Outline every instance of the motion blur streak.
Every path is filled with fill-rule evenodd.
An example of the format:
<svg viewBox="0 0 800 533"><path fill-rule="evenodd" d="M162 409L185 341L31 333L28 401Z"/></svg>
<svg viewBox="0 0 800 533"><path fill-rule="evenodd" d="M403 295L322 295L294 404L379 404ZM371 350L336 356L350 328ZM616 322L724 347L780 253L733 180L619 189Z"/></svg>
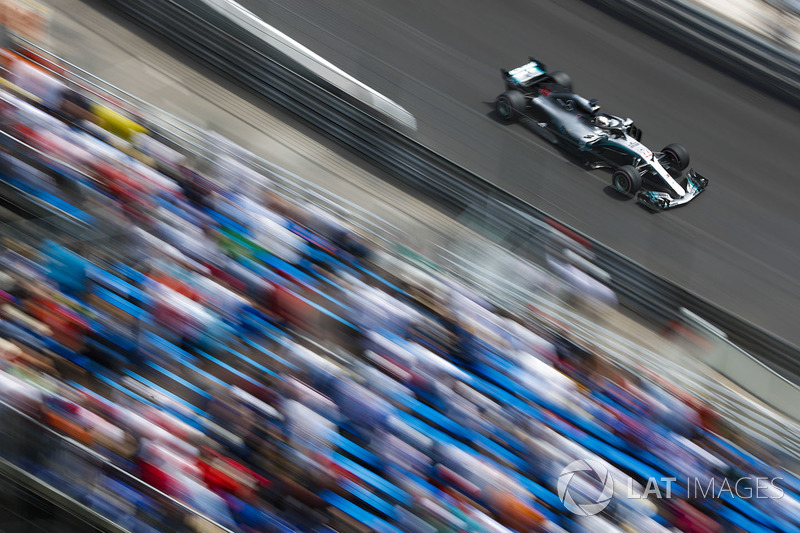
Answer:
<svg viewBox="0 0 800 533"><path fill-rule="evenodd" d="M579 0L487 3L476 0L435 2L347 1L335 3L246 0L241 3L273 25L408 109L419 121L420 139L462 164L668 278L791 341L800 342L794 318L800 299L800 252L794 244L800 228L796 174L796 149L800 112L766 96ZM491 119L490 103L502 88L498 70L520 64L531 54L544 60L550 68L569 71L577 92L589 98L598 98L607 112L633 117L644 132L644 143L657 146L679 141L691 151L693 162L713 182L713 190L688 207L654 216L602 193L611 178L603 172L585 173L520 125L505 127Z"/></svg>
<svg viewBox="0 0 800 533"><path fill-rule="evenodd" d="M236 531L361 531L361 523L376 531L595 531L665 531L664 523L688 531L796 529L799 479L779 468L791 459L772 455L718 415L709 403L644 370L641 354L630 370L617 366L624 342L605 346L585 332L575 314L562 322L530 307L545 299L524 295L526 306L500 309L486 301L488 279L477 277L473 290L445 269L416 265L367 241L353 224L354 212L291 194L255 171L254 155L212 132L174 134L143 108L92 93L57 66L28 50L0 51L0 177L21 203L53 207L49 221L8 219L0 271L0 457L40 476L54 487L133 531L216 531L192 522L198 509L223 526ZM563 293L562 304L605 319L615 316L616 297L590 276L592 253L569 232L552 238L551 274L541 271L535 285ZM572 516L555 493L557 474L575 460L594 461L605 473L603 515ZM648 498L649 480L730 480L776 479L775 498L724 500L724 496ZM592 498L593 482L577 475L569 477L569 499ZM83 222L80 236L61 226L68 217ZM88 238L91 226L105 226L106 239ZM54 67L52 76L30 61Z"/></svg>

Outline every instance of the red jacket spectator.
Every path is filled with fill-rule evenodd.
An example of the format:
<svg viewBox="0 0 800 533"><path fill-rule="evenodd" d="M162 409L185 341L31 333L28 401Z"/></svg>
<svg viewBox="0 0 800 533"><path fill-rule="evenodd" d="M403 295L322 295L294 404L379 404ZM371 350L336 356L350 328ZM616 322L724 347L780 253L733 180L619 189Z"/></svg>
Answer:
<svg viewBox="0 0 800 533"><path fill-rule="evenodd" d="M674 524L679 530L685 533L721 533L723 530L722 526L684 500L677 500L672 503L672 511L674 518Z"/></svg>

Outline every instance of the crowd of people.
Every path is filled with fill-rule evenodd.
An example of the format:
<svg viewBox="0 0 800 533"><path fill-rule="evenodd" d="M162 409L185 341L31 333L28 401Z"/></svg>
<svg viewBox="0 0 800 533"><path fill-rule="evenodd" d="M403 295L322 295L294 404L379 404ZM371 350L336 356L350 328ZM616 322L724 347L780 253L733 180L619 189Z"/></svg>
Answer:
<svg viewBox="0 0 800 533"><path fill-rule="evenodd" d="M7 237L0 261L0 454L132 531L376 531L380 532L507 531L798 531L800 481L723 439L713 409L655 376L634 376L611 365L603 354L570 334L499 309L443 273L409 278L381 267L374 248L344 221L316 206L282 197L221 137L216 145L226 147L201 169L192 155L169 143L141 116L59 79L57 65L42 68L30 54L5 51L0 57L0 180L88 224L115 221L114 240L65 244L58 233L34 246ZM582 516L565 507L559 484L564 467L576 460L595 460L611 473L614 496L598 514ZM685 481L691 478L718 485L760 477L774 480L772 498L754 499L712 494L693 498ZM597 499L597 479L581 471L568 483L573 499ZM677 479L671 498L655 498L649 480Z"/></svg>

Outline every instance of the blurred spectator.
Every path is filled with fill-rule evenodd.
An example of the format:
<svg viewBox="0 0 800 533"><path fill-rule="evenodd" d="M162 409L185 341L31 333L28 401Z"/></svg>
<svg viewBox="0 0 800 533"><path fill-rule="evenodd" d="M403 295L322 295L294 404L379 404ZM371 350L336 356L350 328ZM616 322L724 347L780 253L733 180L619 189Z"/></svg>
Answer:
<svg viewBox="0 0 800 533"><path fill-rule="evenodd" d="M32 261L8 252L0 256L0 394L9 416L0 417L0 431L19 439L0 440L0 454L19 461L91 506L125 517L136 527L213 529L184 505L235 531L327 531L322 524L343 530L460 531L664 531L659 521L686 531L717 531L751 508L728 508L727 518L715 519L715 502L674 500L665 505L618 503L597 516L576 521L557 504L559 472L572 460L593 458L605 465L617 483L642 489L644 472L723 479L756 469L710 436L719 423L707 405L655 376L635 376L610 368L602 353L564 327L554 332L529 317L511 316L448 276L378 269L372 260L379 254L334 210L288 200L254 169L255 157L215 133L207 136L217 153L203 172L190 165L191 159L134 113L97 101L25 60L13 60L13 77L30 95L14 96L0 88L0 128L36 147L37 152L3 144L1 172L61 198L67 182L90 188L131 227L101 258L95 243L69 247L54 241L41 242ZM591 255L581 243L556 243L568 249L550 264L575 297L614 306L616 299L587 262ZM788 529L797 524L798 499L790 496L775 515ZM558 286L548 274L535 270L543 285ZM110 460L103 464L78 442ZM519 272L533 272L528 264L517 264Z"/></svg>

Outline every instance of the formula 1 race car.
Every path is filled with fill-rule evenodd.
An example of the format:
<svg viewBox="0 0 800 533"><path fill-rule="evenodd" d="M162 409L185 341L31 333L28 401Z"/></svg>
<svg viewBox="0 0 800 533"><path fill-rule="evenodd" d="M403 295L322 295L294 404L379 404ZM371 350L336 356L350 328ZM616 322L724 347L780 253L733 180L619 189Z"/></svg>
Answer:
<svg viewBox="0 0 800 533"><path fill-rule="evenodd" d="M495 109L500 118L506 121L513 121L524 118L530 119L546 139L555 144L561 145L573 152L590 168L608 168L612 170L612 183L616 190L627 196L637 196L638 201L652 210L661 210L686 204L706 189L709 181L691 169L680 177L689 164L689 152L681 144L670 144L658 152L651 151L641 143L642 132L631 120L600 112L600 105L596 99L589 100L573 92L571 78L563 71L548 72L542 63L530 57L529 63L509 71L502 70L506 91L496 98Z"/></svg>

